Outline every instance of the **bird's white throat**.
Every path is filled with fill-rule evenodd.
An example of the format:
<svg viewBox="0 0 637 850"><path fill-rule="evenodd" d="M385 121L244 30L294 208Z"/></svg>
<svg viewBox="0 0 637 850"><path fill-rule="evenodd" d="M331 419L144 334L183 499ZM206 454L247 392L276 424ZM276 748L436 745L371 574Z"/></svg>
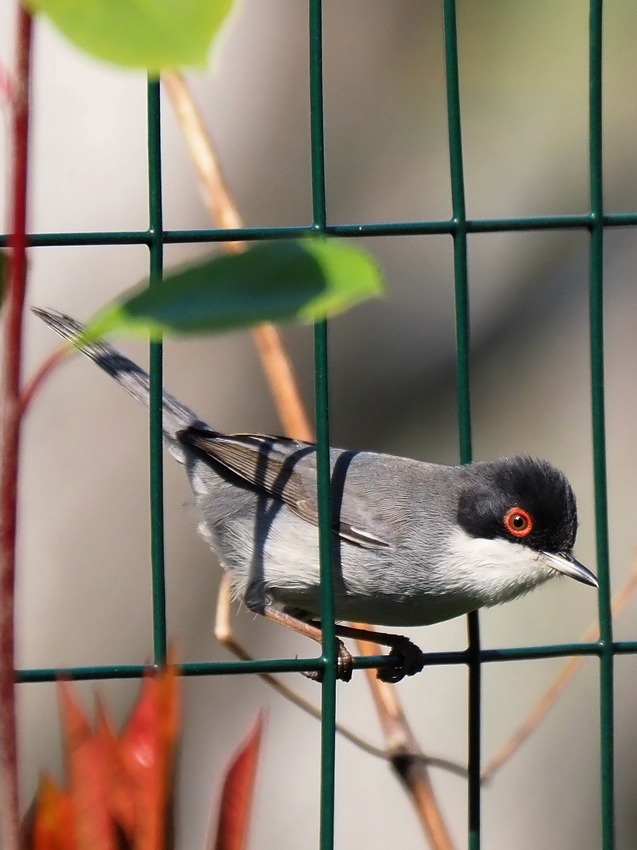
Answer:
<svg viewBox="0 0 637 850"><path fill-rule="evenodd" d="M544 562L542 553L520 543L511 542L500 538L473 538L460 528L453 531L448 545L446 574L450 592L464 594L476 600L476 606L491 606L505 602L527 593L536 586L558 574Z"/></svg>

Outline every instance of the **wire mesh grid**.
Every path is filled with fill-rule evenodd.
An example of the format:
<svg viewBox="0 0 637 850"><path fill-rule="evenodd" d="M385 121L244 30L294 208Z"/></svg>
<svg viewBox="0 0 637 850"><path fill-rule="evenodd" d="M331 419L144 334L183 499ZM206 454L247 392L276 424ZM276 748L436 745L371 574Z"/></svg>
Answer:
<svg viewBox="0 0 637 850"><path fill-rule="evenodd" d="M326 213L323 121L322 0L310 0L309 31L313 222L301 227L244 228L230 232L216 229L165 231L162 218L160 103L159 82L148 83L148 175L149 227L144 231L34 234L30 241L33 246L142 244L148 246L150 275L160 284L164 246L171 243L274 239L316 233L343 237L446 234L453 240L457 354L457 389L461 463L472 459L469 289L467 245L469 234L558 229L582 230L589 233L589 329L597 565L600 584L599 603L600 640L594 642L525 647L481 649L478 614L468 616L468 651L430 653L429 665L466 665L469 677L469 722L468 843L471 850L480 848L481 792L480 780L481 678L483 664L584 654L599 659L602 848L614 848L613 671L615 653L636 653L636 641L614 642L610 606L605 430L603 257L605 228L637 225L637 214L604 214L602 171L602 0L591 0L589 16L589 150L590 210L582 214L500 219L468 219L465 211L456 0L444 0L444 39L452 212L451 219L332 225ZM329 507L327 326L319 325L315 330L316 421L319 451L320 533L323 575L324 649L322 656L310 663L297 659L185 663L182 670L185 676L291 671L323 668L325 675L322 694L321 850L333 847L334 802L335 676L333 607L329 575ZM165 661L167 643L164 581L163 484L161 438L162 349L160 344L151 344L151 486L154 658L158 665ZM79 679L138 678L144 670L140 665L71 668L64 674ZM21 683L53 681L60 672L56 669L21 669L17 675ZM356 659L357 668L379 664L378 658Z"/></svg>

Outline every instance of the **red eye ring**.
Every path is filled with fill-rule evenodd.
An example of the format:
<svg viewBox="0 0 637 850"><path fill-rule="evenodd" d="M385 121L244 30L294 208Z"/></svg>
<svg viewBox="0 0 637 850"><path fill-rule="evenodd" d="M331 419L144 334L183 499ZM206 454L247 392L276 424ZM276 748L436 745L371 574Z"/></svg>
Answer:
<svg viewBox="0 0 637 850"><path fill-rule="evenodd" d="M508 510L505 515L503 521L506 530L513 536L522 538L528 536L533 529L533 521L530 514L524 509L516 506Z"/></svg>

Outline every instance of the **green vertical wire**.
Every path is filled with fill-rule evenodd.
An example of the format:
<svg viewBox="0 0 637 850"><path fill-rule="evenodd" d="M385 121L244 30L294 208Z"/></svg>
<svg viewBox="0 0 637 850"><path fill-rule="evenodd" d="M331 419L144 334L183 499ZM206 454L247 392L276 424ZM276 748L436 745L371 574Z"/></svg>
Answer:
<svg viewBox="0 0 637 850"><path fill-rule="evenodd" d="M460 463L469 463L472 456L470 378L470 319L468 286L467 231L464 186L458 52L458 38L455 0L443 0L447 102L453 223L454 227L454 262L458 416ZM481 756L481 683L479 615L475 612L468 615L468 724L469 746L468 763L469 771L468 804L469 850L479 850L480 842L481 789L480 782Z"/></svg>
<svg viewBox="0 0 637 850"><path fill-rule="evenodd" d="M321 791L320 850L332 850L334 843L336 678L336 652L331 552L332 541L330 492L328 357L328 330L326 321L315 325L315 380L320 567L321 571L321 619L323 634L323 662L321 749ZM309 10L310 102L313 222L317 231L324 232L326 223L323 84L322 69L322 0L310 0Z"/></svg>
<svg viewBox="0 0 637 850"><path fill-rule="evenodd" d="M469 463L472 458L471 411L470 386L470 332L467 255L467 232L465 202L458 61L457 28L455 0L444 0L446 77L447 85L447 103L453 218L455 302L457 369L457 389L460 463Z"/></svg>
<svg viewBox="0 0 637 850"><path fill-rule="evenodd" d="M162 401L162 344L157 342L150 342L150 402L149 407L151 549L153 618L153 640L154 660L156 664L163 664L166 659L166 611L163 488ZM149 80L147 93L148 133L149 211L150 278L153 285L159 285L163 267L163 241L161 163L160 85L159 80Z"/></svg>
<svg viewBox="0 0 637 850"><path fill-rule="evenodd" d="M323 635L323 662L321 748L321 809L320 850L332 850L334 843L336 682L336 646L334 620L334 607L331 568L331 548L332 532L330 520L330 476L329 453L328 350L327 324L323 321L315 326L315 382L317 445L317 470L319 505L319 537L321 580L321 619Z"/></svg>
<svg viewBox="0 0 637 850"><path fill-rule="evenodd" d="M602 845L604 850L611 850L615 845L614 802L614 667L609 562L605 425L603 263L604 254L603 187L602 154L603 150L602 93L603 0L591 0L589 20L589 59L590 67L589 100L591 228L590 247L590 325L591 387L597 560L600 586L599 595L600 635L602 647L600 659L600 702Z"/></svg>

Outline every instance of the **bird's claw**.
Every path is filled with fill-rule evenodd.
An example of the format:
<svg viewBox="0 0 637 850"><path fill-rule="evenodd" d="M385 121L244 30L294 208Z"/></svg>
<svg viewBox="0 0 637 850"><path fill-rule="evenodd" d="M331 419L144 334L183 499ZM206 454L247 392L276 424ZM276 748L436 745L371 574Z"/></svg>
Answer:
<svg viewBox="0 0 637 850"><path fill-rule="evenodd" d="M425 663L424 653L412 641L405 637L400 637L392 647L388 657L397 660L396 664L385 666L377 670L377 678L382 681L390 683L396 683L400 681L406 676L411 676L422 671Z"/></svg>
<svg viewBox="0 0 637 850"><path fill-rule="evenodd" d="M351 680L353 668L353 660L352 656L341 640L337 638L336 642L337 662L336 679L347 682ZM322 682L324 675L323 668L315 671L308 671L302 674L313 681Z"/></svg>

